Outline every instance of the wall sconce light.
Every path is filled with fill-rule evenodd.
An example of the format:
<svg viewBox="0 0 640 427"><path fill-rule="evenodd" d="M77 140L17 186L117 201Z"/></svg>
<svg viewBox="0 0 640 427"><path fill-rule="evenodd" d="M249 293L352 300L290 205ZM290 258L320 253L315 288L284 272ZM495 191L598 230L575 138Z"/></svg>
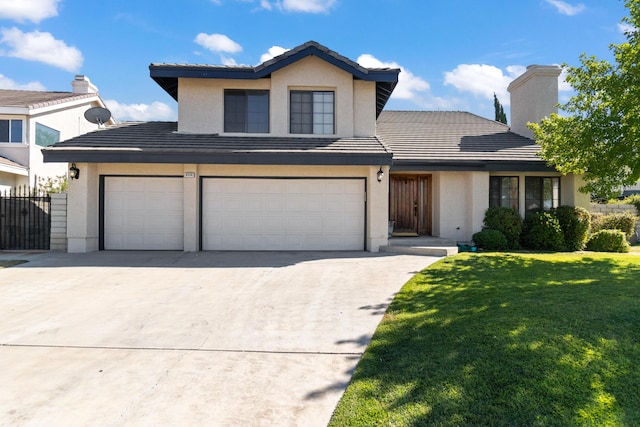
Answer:
<svg viewBox="0 0 640 427"><path fill-rule="evenodd" d="M377 178L378 182L381 182L384 176L384 172L380 166L379 172L378 170L377 174Z"/></svg>
<svg viewBox="0 0 640 427"><path fill-rule="evenodd" d="M77 179L79 178L80 170L77 168L75 163L72 163L71 167L69 169L69 178L72 179Z"/></svg>

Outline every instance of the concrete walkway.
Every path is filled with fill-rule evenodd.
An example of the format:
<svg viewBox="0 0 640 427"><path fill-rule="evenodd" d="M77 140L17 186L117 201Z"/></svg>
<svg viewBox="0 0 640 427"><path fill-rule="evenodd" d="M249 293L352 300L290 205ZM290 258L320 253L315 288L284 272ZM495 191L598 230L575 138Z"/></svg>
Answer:
<svg viewBox="0 0 640 427"><path fill-rule="evenodd" d="M362 353L393 296L412 275L438 259L433 257L352 252L295 253L291 252L265 253L101 252L89 254L0 254L0 259L30 259L28 263L0 270L0 421L1 425L128 426L188 425L229 426L326 426Z"/></svg>

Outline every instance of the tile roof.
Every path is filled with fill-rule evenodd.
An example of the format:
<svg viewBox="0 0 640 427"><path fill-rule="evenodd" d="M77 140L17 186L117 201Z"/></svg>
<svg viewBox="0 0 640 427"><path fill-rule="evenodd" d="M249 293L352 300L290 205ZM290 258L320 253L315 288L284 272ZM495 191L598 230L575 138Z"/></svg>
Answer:
<svg viewBox="0 0 640 427"><path fill-rule="evenodd" d="M377 121L376 133L383 142L388 145L394 155L394 167L405 165L419 165L436 167L444 165L453 166L473 166L481 169L489 167L495 168L497 164L528 164L533 167L548 170L544 162L537 154L540 148L533 140L511 132L508 126L467 112L399 111L383 111Z"/></svg>
<svg viewBox="0 0 640 427"><path fill-rule="evenodd" d="M134 123L130 122L88 133L56 144L43 150L45 161L134 162L186 163L301 164L387 165L391 163L391 152L375 137L351 138L304 138L292 137L222 136L215 134L177 133L177 122L154 122Z"/></svg>
<svg viewBox="0 0 640 427"><path fill-rule="evenodd" d="M99 94L92 93L86 94L82 93L64 92L27 91L23 90L16 90L0 89L0 107L40 108L46 106L58 104L75 100L90 98L95 98Z"/></svg>

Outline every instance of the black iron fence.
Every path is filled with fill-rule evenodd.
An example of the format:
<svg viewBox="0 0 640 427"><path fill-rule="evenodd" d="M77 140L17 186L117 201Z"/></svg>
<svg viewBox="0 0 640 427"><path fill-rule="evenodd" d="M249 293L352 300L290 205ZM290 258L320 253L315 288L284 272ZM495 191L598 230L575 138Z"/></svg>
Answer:
<svg viewBox="0 0 640 427"><path fill-rule="evenodd" d="M16 189L0 193L0 250L48 250L50 246L51 220L51 200L50 196L25 187L20 187Z"/></svg>

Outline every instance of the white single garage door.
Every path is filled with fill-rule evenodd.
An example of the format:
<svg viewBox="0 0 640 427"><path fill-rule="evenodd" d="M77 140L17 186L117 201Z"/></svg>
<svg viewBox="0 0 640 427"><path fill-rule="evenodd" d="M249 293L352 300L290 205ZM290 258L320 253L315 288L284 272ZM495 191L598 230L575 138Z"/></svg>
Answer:
<svg viewBox="0 0 640 427"><path fill-rule="evenodd" d="M184 232L183 213L183 179L178 177L104 177L104 249L111 250L182 250L184 245L183 236Z"/></svg>
<svg viewBox="0 0 640 427"><path fill-rule="evenodd" d="M365 179L329 179L217 178L204 178L202 184L202 250L364 250L365 208Z"/></svg>

